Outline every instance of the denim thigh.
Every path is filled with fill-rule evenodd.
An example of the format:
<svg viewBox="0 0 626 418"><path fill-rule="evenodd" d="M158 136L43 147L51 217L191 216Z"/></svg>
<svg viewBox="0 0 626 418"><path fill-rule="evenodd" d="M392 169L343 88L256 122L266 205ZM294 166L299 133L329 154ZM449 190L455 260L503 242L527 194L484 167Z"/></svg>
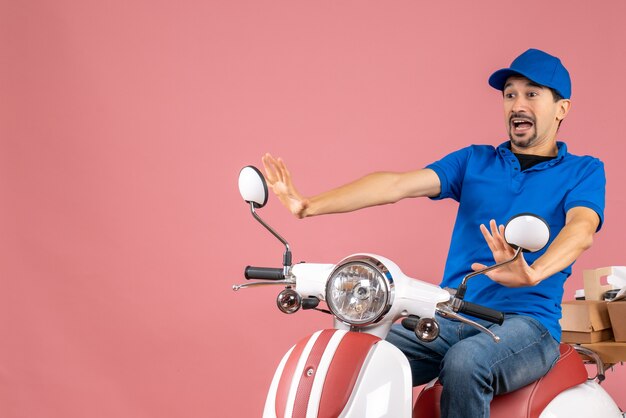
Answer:
<svg viewBox="0 0 626 418"><path fill-rule="evenodd" d="M454 376L465 379L468 372L474 375L473 380L481 376L482 384L490 386L495 394L505 393L524 386L541 377L555 364L559 356L559 343L553 339L545 327L534 318L520 315L506 315L504 323L500 325L492 324L486 321L477 321L500 337L500 342L496 343L490 336L460 321L437 317L440 327L440 336L435 341L427 343L417 339L414 333L397 324L392 327L387 340L398 347L407 357L411 367L414 385L419 385L427 382L440 375L442 382L450 381L451 387L461 383Z"/></svg>

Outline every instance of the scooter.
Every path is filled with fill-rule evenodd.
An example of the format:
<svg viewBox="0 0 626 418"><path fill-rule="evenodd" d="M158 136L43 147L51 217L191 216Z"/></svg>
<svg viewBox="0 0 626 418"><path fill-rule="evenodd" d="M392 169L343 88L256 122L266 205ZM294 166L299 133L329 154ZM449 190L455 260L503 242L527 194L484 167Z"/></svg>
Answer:
<svg viewBox="0 0 626 418"><path fill-rule="evenodd" d="M302 339L287 351L277 368L270 386L262 417L350 418L407 417L438 418L441 386L436 380L425 386L414 403L411 373L408 361L400 350L384 340L394 322L402 318L402 325L415 332L416 337L424 341L433 341L439 334L438 317L452 318L470 325L491 336L495 345L500 341L498 335L465 315L503 324L503 313L463 300L470 278L512 262L524 251L539 251L549 242L550 230L543 220L530 214L517 215L505 225L505 239L517 251L512 258L468 275L457 289L446 289L406 276L394 262L382 256L367 253L351 255L335 264L293 263L289 243L256 214L268 202L268 188L262 173L252 165L240 170L239 189L242 197L249 205L252 216L285 246L282 268L247 266L244 274L246 279L256 281L232 286L234 290L261 286L278 285L283 287L276 300L278 310L290 315L300 310L314 309L333 316L333 328L318 331ZM590 350L562 343L560 359L550 372L538 381L516 391L494 397L491 406L491 418L556 418L585 417L622 418L626 417L599 384L604 377L604 365L598 355ZM598 366L597 376L589 379L579 351L587 360ZM322 301L328 309L319 308Z"/></svg>

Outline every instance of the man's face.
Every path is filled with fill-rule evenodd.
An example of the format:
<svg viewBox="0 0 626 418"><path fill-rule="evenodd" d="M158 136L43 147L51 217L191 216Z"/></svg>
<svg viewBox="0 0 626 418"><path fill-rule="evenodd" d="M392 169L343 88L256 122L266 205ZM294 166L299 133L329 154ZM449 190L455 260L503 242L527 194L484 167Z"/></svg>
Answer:
<svg viewBox="0 0 626 418"><path fill-rule="evenodd" d="M569 100L560 100L555 102L551 89L536 84L524 77L512 76L507 79L503 92L505 121L512 146L519 150L551 144L555 141L559 123L566 115L569 108Z"/></svg>

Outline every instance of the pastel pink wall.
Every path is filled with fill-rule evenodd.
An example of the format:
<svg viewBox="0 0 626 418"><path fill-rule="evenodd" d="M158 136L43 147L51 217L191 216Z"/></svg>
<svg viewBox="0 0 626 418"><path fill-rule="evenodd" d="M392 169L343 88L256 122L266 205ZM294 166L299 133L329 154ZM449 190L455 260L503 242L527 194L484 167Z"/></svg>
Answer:
<svg viewBox="0 0 626 418"><path fill-rule="evenodd" d="M259 417L273 369L286 349L305 333L329 325L328 318L315 313L281 314L275 308L276 289L231 292L231 284L241 281L245 264L277 265L281 258L281 247L251 219L237 192L236 179L240 166L259 162L266 150L286 158L301 191L312 194L376 169L406 170L420 167L470 142L498 144L505 139L499 94L486 85L487 76L530 46L541 48L561 56L573 75L574 107L560 134L574 153L596 155L605 162L608 176L606 223L593 248L581 258L567 287L568 296L581 286L581 269L625 263L626 203L623 118L626 2L615 0L593 7L586 2L529 0L515 5L494 0L480 2L356 1L185 1L1 0L0 9L0 416L7 418L60 417ZM378 252L392 258L410 275L435 282L441 277L455 210L453 202L408 201L347 215L296 221L273 198L262 214L292 242L295 259L330 263L356 251ZM625 370L620 367L604 385L626 409Z"/></svg>

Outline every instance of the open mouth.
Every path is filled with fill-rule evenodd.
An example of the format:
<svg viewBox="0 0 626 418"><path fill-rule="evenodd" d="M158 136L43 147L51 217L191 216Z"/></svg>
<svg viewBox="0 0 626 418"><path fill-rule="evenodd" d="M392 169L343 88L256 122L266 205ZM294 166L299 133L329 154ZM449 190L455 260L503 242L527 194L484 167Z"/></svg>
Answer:
<svg viewBox="0 0 626 418"><path fill-rule="evenodd" d="M530 130L534 126L534 122L530 119L526 118L511 118L510 122L512 131L517 134L523 134Z"/></svg>

